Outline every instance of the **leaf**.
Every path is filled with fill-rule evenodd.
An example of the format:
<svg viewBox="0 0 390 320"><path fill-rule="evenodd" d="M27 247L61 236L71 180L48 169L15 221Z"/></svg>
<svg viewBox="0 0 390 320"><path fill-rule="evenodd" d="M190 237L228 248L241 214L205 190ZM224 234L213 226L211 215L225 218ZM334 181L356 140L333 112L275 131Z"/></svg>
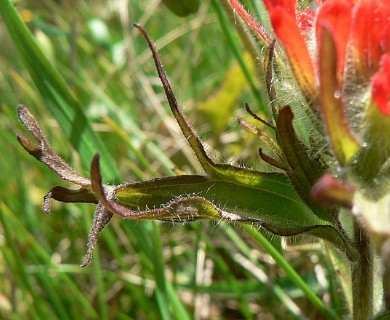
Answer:
<svg viewBox="0 0 390 320"><path fill-rule="evenodd" d="M337 245L339 249L347 251L350 249L344 240L331 225L317 218L294 191L285 175L257 173L257 180L264 181L256 187L252 184L241 184L229 181L216 180L201 176L180 176L163 178L121 186L115 188L102 185L102 179L99 168L99 157L95 156L91 166L92 187L99 200L105 207L109 211L131 220L163 220L177 222L186 222L200 219L223 220L234 222L252 223L269 231L274 234L284 236L290 236L307 233L326 239ZM254 173L242 169L241 177L249 178ZM354 253L349 255L354 257Z"/></svg>
<svg viewBox="0 0 390 320"><path fill-rule="evenodd" d="M313 212L302 200L295 190L288 177L284 175L275 173L264 173L225 164L218 164L213 162L206 153L198 137L184 116L174 95L156 48L146 32L142 26L135 24L147 42L152 52L156 67L173 114L183 133L197 157L206 172L206 176L183 176L162 178L118 187L114 190L110 189L106 191L102 184L102 179L99 167L99 157L95 156L91 166L92 187L100 202L104 204L109 211L130 219L156 219L180 221L185 221L203 218L214 219L225 219L230 221L255 222L273 233L281 235L292 235L308 232L333 243L342 250L349 251L348 256L351 257L355 254L341 234L327 222L332 220L327 212ZM310 168L307 178L309 188L305 192L309 195L316 176L322 174L322 169L307 157L303 146L296 137L292 125L292 114L290 109L286 108L279 114L279 133L285 149L297 148L298 154L289 165L297 164L291 167L292 171L301 167ZM313 204L312 208L323 210L320 206ZM294 150L288 150L290 154Z"/></svg>
<svg viewBox="0 0 390 320"><path fill-rule="evenodd" d="M22 145L24 149L38 160L44 163L52 170L63 179L81 186L89 186L91 181L77 172L71 167L53 150L39 126L38 122L27 107L23 105L18 105L18 118L30 133L35 137L39 144L34 143L22 136L17 136L18 141Z"/></svg>
<svg viewBox="0 0 390 320"><path fill-rule="evenodd" d="M284 107L279 113L276 123L279 142L290 168L286 172L292 183L302 198L318 217L327 221L333 220L326 208L314 201L311 194L312 188L321 175L323 174L325 169L318 160L309 158L306 148L302 142L296 136L292 121L294 116L290 107Z"/></svg>
<svg viewBox="0 0 390 320"><path fill-rule="evenodd" d="M318 219L309 208L302 201L285 175L274 173L264 173L243 169L235 168L237 177L236 181L212 179L204 176L188 175L162 178L115 187L102 185L102 179L99 167L99 157L95 156L91 166L92 187L99 200L105 207L109 211L130 220L160 220L176 222L185 222L203 219L234 222L252 223L274 234L282 236L291 236L306 233L331 242L340 250L345 252L349 259L355 260L357 255L355 251L336 229L325 221ZM237 181L241 178L241 183Z"/></svg>
<svg viewBox="0 0 390 320"><path fill-rule="evenodd" d="M352 259L354 252L348 245L347 240L325 219L305 204L286 174L262 172L213 162L205 151L201 142L181 111L168 80L155 46L144 29L139 25L135 25L147 41L151 49L161 81L172 111L183 133L205 171L206 175L186 175L162 178L141 182L116 186L110 185L103 185L99 153L94 156L91 165L90 180L78 174L59 156L53 151L39 127L38 123L26 107L20 106L19 115L22 122L40 143L36 144L24 138L18 139L28 152L47 165L62 178L75 183L81 187L77 191L61 187L53 187L45 198L44 209L49 212L49 201L51 197L64 202L79 201L98 203L88 242L88 250L83 266L88 264L92 256L93 248L101 231L114 214L133 220L191 221L199 219L224 220L235 222L253 223L257 226L262 227L274 234L284 236L291 236L307 233L329 241L341 250L347 251L347 255ZM292 170L298 170L307 158L293 131L291 110L285 108L279 114L277 125L279 137L286 154L290 155L295 147L299 154L288 160ZM304 166L312 166L311 161Z"/></svg>

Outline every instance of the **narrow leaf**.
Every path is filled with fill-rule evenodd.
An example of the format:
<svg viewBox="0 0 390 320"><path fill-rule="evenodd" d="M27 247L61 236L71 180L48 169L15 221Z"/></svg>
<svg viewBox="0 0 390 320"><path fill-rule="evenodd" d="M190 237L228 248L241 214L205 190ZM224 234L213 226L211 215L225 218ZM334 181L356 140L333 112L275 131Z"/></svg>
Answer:
<svg viewBox="0 0 390 320"><path fill-rule="evenodd" d="M264 71L267 90L272 110L272 115L275 122L277 118L278 110L276 102L277 101L276 96L276 90L275 90L273 78L274 78L274 70L275 46L276 40L273 40L267 47L266 53L265 54L263 66L264 66Z"/></svg>
<svg viewBox="0 0 390 320"><path fill-rule="evenodd" d="M316 162L308 156L305 145L296 136L292 121L294 116L290 107L286 107L280 111L277 120L277 129L279 142L290 168L286 172L298 192L302 198L312 209L317 216L327 221L331 221L331 217L326 209L314 201L311 194L311 190L313 186L319 178L324 173L324 169L317 160Z"/></svg>
<svg viewBox="0 0 390 320"><path fill-rule="evenodd" d="M282 235L293 235L301 233L319 225L328 225L325 221L319 220L302 201L296 193L285 175L274 173L257 173L256 185L250 182L255 173L244 169L237 169L236 174L242 179L241 183L234 181L221 180L200 176L181 176L161 178L117 187L111 197L111 201L106 197L102 185L95 185L93 190L100 195L99 199L112 211L130 219L152 219L183 221L189 221L199 219L211 219L244 222L254 222L275 234ZM98 171L93 176L99 176Z"/></svg>

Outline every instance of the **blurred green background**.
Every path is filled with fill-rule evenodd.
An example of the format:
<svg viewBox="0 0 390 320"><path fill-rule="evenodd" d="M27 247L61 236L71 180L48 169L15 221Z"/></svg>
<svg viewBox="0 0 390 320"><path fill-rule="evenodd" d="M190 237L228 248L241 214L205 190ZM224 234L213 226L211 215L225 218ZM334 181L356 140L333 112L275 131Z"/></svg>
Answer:
<svg viewBox="0 0 390 320"><path fill-rule="evenodd" d="M28 105L37 118L55 150L87 177L90 169L83 164L77 151L60 128L22 63L4 24L0 20L0 135L1 139L0 166L0 319L272 319L321 318L318 313L267 253L238 226L205 222L184 224L124 221L116 217L103 231L91 265L83 269L79 267L86 250L86 243L95 205L52 203L52 214L46 217L41 210L43 196L54 185L66 185L52 172L26 153L17 143L16 134L28 135L17 119L16 108L19 103ZM179 18L159 1L113 0L100 1L42 0L14 1L15 6L47 57L64 79L82 107L114 162L118 176L106 177L105 182L120 183L171 175L174 166L187 173L201 173L201 169L169 111L149 50L143 39L131 25L135 22L143 24L157 45L177 98L213 158L220 161L270 170L261 164L257 155L258 139L238 126L236 116L246 117L243 102L249 102L255 111L259 112L266 100L261 94L262 75L259 55L261 51L249 37L239 33L239 22L224 1L202 1L196 13ZM291 263L316 293L328 297L330 284L326 279L328 270L321 254L311 248L310 254L304 250L290 249L285 253ZM251 13L262 16L262 9L258 1L245 1ZM270 237L275 245L280 248L280 239ZM334 308L341 302L333 298Z"/></svg>

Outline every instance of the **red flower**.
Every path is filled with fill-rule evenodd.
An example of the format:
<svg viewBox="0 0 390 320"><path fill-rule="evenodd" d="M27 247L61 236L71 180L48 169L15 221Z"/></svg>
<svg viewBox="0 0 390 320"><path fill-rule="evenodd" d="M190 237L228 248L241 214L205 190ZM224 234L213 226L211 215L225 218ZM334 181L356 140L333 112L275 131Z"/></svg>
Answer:
<svg viewBox="0 0 390 320"><path fill-rule="evenodd" d="M356 2L354 7L352 24L351 29L351 35L353 56L356 68L360 69L368 77L378 70L381 58L385 54L390 52L390 1L386 0L361 0Z"/></svg>
<svg viewBox="0 0 390 320"><path fill-rule="evenodd" d="M359 105L376 106L383 116L390 116L390 0L327 0L317 1L317 10L300 9L297 0L263 0L270 17L273 30L283 47L288 59L296 80L307 100L312 102L319 98L321 113L333 151L340 162L347 163L359 148L359 144L349 128L347 119L344 113L344 103L350 103L348 96L344 96L344 89L356 88L356 96L361 96L364 91L371 92L372 101L359 101ZM269 35L263 30L262 39L270 39ZM237 1L229 0L234 8ZM246 21L253 19L246 16Z"/></svg>
<svg viewBox="0 0 390 320"><path fill-rule="evenodd" d="M303 92L307 96L315 97L319 89L315 86L319 61L312 59L316 54L310 54L307 43L309 35L307 33L313 25L315 19L315 31L317 43L317 49L320 45L322 28L327 28L335 42L337 54L337 80L342 83L345 72L353 72L360 76L370 77L378 71L382 55L390 52L390 1L386 0L331 0L317 1L317 11L298 9L296 0L263 0L269 14L274 32L282 44L287 54L296 79ZM241 15L245 12L245 20L251 25L259 25L242 7L237 1L230 0L231 4ZM257 27L257 34L262 34L262 40L271 38L261 27ZM346 61L351 61L352 70L346 69ZM237 10L239 4L241 11Z"/></svg>
<svg viewBox="0 0 390 320"><path fill-rule="evenodd" d="M376 105L381 113L386 116L390 116L390 53L382 56L381 63L381 67L379 71L373 76L372 81L372 91L373 101Z"/></svg>
<svg viewBox="0 0 390 320"><path fill-rule="evenodd" d="M296 10L296 0L264 0L264 3L269 13L274 32L282 43L286 51L290 63L296 79L306 97L310 98L316 95L315 82L315 77L313 65L307 46L303 31L312 23L304 19L297 19ZM305 15L298 14L298 17L305 17ZM300 21L304 21L307 23L300 23Z"/></svg>
<svg viewBox="0 0 390 320"><path fill-rule="evenodd" d="M350 0L329 0L319 7L316 22L316 33L317 43L320 44L321 40L321 33L324 27L330 32L336 45L337 57L337 75L339 83L341 84L343 80L348 43L350 32L352 16L352 5Z"/></svg>

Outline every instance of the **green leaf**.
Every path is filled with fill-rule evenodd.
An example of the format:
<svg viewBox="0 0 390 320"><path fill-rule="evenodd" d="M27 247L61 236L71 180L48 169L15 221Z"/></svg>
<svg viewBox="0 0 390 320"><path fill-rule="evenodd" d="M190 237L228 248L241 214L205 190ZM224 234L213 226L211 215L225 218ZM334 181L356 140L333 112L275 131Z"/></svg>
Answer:
<svg viewBox="0 0 390 320"><path fill-rule="evenodd" d="M292 236L304 233L329 241L340 250L345 252L350 260L355 260L357 255L346 239L330 224L316 217L295 191L287 177L276 173L264 173L243 169L235 168L242 182L214 179L203 176L193 176L189 175L156 179L117 187L112 193L111 198L107 198L104 194L100 175L98 171L98 163L94 161L92 167L92 186L98 198L109 210L126 218L135 220L154 219L181 222L191 221L199 219L223 220L234 222L254 223L277 235L284 236Z"/></svg>
<svg viewBox="0 0 390 320"><path fill-rule="evenodd" d="M318 203L314 201L311 194L313 186L325 171L325 169L318 160L309 158L305 145L298 139L293 126L293 121L294 115L290 107L284 107L279 113L276 123L278 136L277 137L290 168L285 171L294 186L302 198L318 217L327 221L331 221L332 218L327 209Z"/></svg>
<svg viewBox="0 0 390 320"><path fill-rule="evenodd" d="M286 176L275 173L262 173L243 169L239 169L234 172L239 175L236 179L241 179L241 182L209 178L202 176L182 176L161 178L118 187L115 191L116 203L135 211L152 211L143 217L148 218L154 214L156 219L189 221L199 218L224 219L235 221L251 221L256 222L275 234L282 235L293 235L301 233L314 226L327 224L315 216L311 210L303 203ZM182 210L173 211L172 207L178 208L179 204L186 207ZM199 211L195 209L202 209L205 211Z"/></svg>

